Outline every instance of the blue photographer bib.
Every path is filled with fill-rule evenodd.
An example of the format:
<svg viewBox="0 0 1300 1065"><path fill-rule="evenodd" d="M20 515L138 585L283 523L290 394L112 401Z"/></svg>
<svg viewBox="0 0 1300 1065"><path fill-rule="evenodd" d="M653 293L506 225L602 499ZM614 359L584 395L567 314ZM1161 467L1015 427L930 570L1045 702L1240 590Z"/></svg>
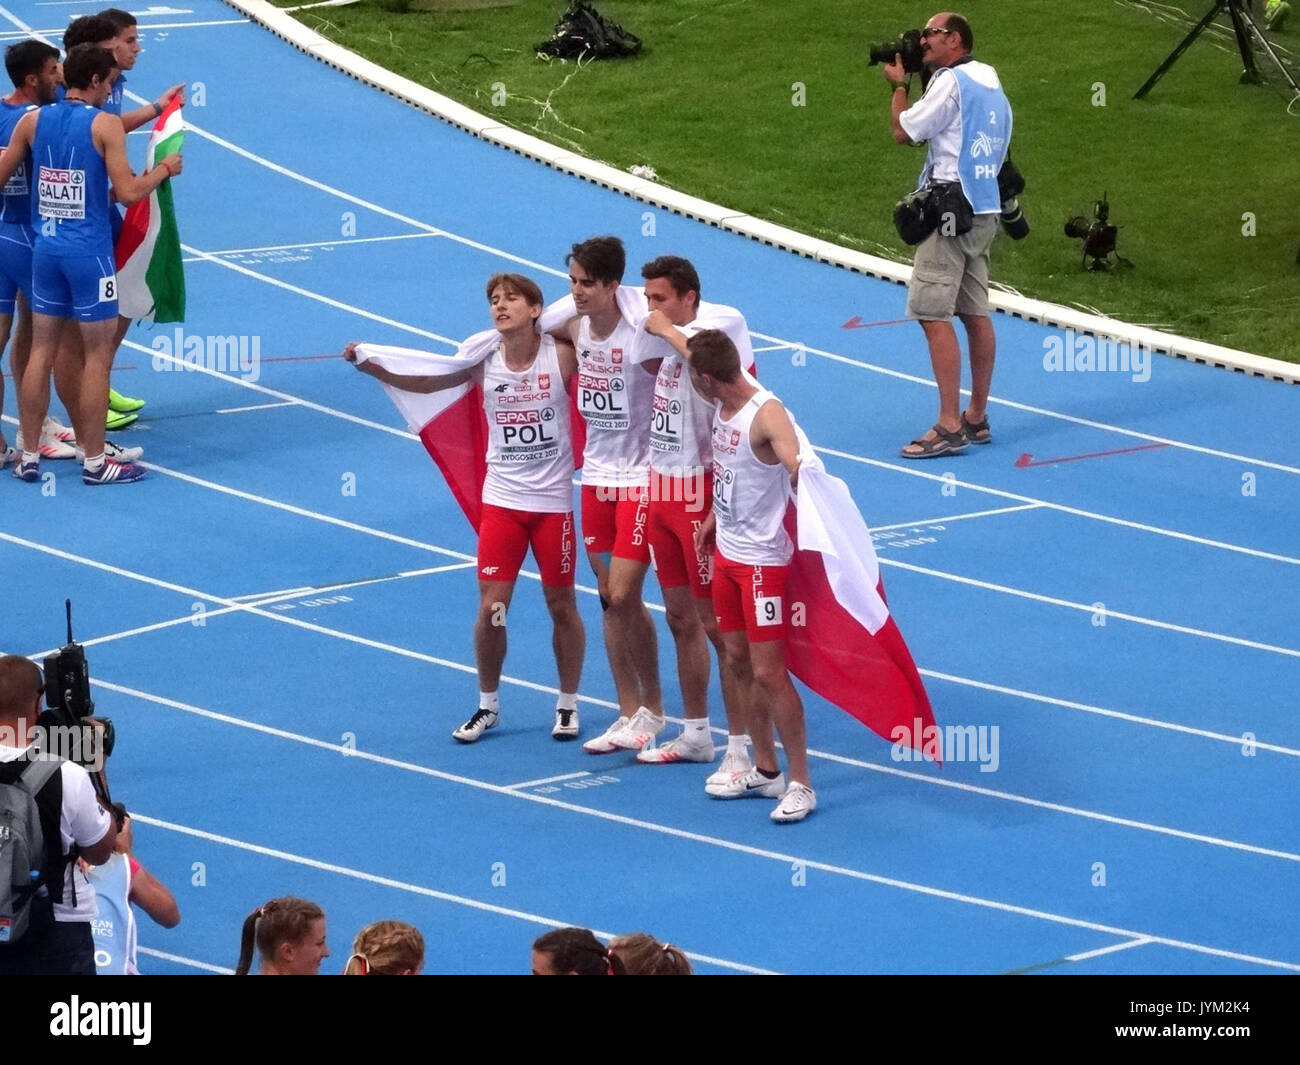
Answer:
<svg viewBox="0 0 1300 1065"><path fill-rule="evenodd" d="M1008 100L999 83L991 88L977 81L961 65L951 68L958 84L962 131L962 149L958 163L959 178L965 195L976 214L998 213L1001 202L997 178L1006 156L1011 137L1012 115Z"/></svg>

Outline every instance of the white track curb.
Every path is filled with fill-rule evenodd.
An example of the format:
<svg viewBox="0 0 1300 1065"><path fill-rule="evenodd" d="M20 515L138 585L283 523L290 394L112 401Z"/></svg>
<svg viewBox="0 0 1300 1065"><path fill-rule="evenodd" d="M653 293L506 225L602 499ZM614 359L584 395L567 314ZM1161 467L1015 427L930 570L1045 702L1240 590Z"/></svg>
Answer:
<svg viewBox="0 0 1300 1065"><path fill-rule="evenodd" d="M324 38L266 0L222 0L303 52L357 79L484 140L625 195L787 251L876 278L906 285L912 273L909 265L854 251L683 193L582 156L515 129L396 74ZM1185 360L1290 383L1300 383L1300 365L1219 346L1008 293L993 291L989 297L994 308L1015 317L1115 339Z"/></svg>

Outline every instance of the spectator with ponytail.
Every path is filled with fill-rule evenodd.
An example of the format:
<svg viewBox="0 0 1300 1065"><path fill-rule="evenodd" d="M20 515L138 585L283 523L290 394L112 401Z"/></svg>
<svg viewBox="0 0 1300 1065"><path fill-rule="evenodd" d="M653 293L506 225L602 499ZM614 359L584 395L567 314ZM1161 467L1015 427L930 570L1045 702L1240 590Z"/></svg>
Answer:
<svg viewBox="0 0 1300 1065"><path fill-rule="evenodd" d="M609 943L609 953L620 961L627 975L693 975L693 969L686 955L678 948L670 944L661 943L652 936L642 933L617 936Z"/></svg>
<svg viewBox="0 0 1300 1065"><path fill-rule="evenodd" d="M326 939L325 914L319 906L309 901L290 896L272 900L250 913L243 924L240 954L235 975L248 975L255 943L261 958L261 975L318 975L321 961L329 955Z"/></svg>
<svg viewBox="0 0 1300 1065"><path fill-rule="evenodd" d="M419 975L423 967L425 948L423 937L415 927L399 921L385 920L370 925L360 931L354 941L351 955L344 970L344 975Z"/></svg>
<svg viewBox="0 0 1300 1065"><path fill-rule="evenodd" d="M532 975L625 975L622 962L603 946L589 929L571 927L557 929L541 936L534 943L532 949Z"/></svg>

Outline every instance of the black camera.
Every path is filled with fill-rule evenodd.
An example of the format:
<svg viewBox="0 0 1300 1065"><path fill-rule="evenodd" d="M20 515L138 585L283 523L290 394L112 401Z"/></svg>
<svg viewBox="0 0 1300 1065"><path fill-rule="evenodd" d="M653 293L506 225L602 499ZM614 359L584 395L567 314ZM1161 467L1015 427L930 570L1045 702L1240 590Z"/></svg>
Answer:
<svg viewBox="0 0 1300 1065"><path fill-rule="evenodd" d="M1065 236L1083 241L1083 263L1087 269L1095 271L1106 270L1109 266L1109 258L1116 250L1118 226L1109 223L1109 206L1105 193L1103 198L1094 205L1094 217L1090 220L1081 215L1072 217L1064 225ZM1127 262L1116 255L1117 260L1121 263Z"/></svg>
<svg viewBox="0 0 1300 1065"><path fill-rule="evenodd" d="M97 792L107 807L112 803L102 766L112 754L115 743L115 730L111 718L94 717L94 703L91 697L88 665L83 647L75 642L72 631L72 610L70 600L65 600L68 643L58 651L46 657L44 663L46 709L37 721L47 737L60 736L66 737L79 730L79 736L90 737L67 750L72 759L87 769ZM51 753L61 753L63 741L50 747Z"/></svg>
<svg viewBox="0 0 1300 1065"><path fill-rule="evenodd" d="M1008 157L1004 162L998 176L999 194L1001 203L1000 216L1001 225L1010 238L1017 240L1022 239L1028 235L1030 227L1018 202L1018 196L1025 190L1025 179Z"/></svg>
<svg viewBox="0 0 1300 1065"><path fill-rule="evenodd" d="M921 30L911 29L903 32L898 39L871 46L869 50L869 65L890 64L896 55L901 57L904 71L913 74L922 73L924 68L921 41Z"/></svg>

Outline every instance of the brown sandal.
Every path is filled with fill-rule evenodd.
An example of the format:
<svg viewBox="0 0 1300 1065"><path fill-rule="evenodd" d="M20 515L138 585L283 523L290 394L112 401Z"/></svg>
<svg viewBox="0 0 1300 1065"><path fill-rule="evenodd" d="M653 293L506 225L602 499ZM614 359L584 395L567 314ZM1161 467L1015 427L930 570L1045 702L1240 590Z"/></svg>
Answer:
<svg viewBox="0 0 1300 1065"><path fill-rule="evenodd" d="M976 444L989 444L992 439L987 416L979 423L971 423L963 412L961 416L962 431L968 442Z"/></svg>
<svg viewBox="0 0 1300 1065"><path fill-rule="evenodd" d="M937 422L931 429L937 436L933 439L914 439L909 446L917 446L923 449L917 452L908 452L905 448L900 451L901 456L908 459L927 459L949 454L960 453L967 445L967 438L962 429L951 433L945 429Z"/></svg>

